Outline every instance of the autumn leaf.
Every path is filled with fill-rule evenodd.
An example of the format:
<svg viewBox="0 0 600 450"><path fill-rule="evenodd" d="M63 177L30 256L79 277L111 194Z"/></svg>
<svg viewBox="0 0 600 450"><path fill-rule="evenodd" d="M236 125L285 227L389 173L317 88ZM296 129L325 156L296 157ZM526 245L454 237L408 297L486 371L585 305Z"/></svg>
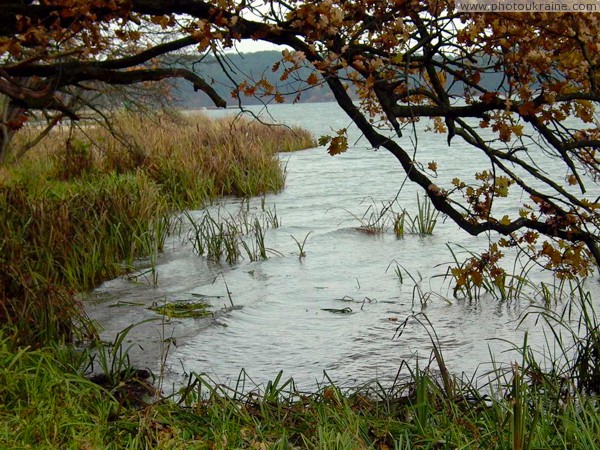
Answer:
<svg viewBox="0 0 600 450"><path fill-rule="evenodd" d="M162 29L165 29L173 23L173 19L171 17L164 15L160 16L153 16L150 18L151 22L155 24L160 25Z"/></svg>
<svg viewBox="0 0 600 450"><path fill-rule="evenodd" d="M23 115L21 115L17 118L9 121L4 124L10 129L16 131L22 128L27 120L28 120L27 116Z"/></svg>
<svg viewBox="0 0 600 450"><path fill-rule="evenodd" d="M434 117L434 131L437 133L446 133L447 131L447 127L446 127L444 122L443 121L440 117Z"/></svg>
<svg viewBox="0 0 600 450"><path fill-rule="evenodd" d="M593 122L594 118L594 114L595 110L592 102L585 100L578 100L574 102L575 108L575 115L579 118L585 123L589 123Z"/></svg>
<svg viewBox="0 0 600 450"><path fill-rule="evenodd" d="M481 96L481 101L486 104L492 103L494 101L498 98L498 92L487 92Z"/></svg>
<svg viewBox="0 0 600 450"><path fill-rule="evenodd" d="M494 131L498 131L499 133L500 140L503 142L509 142L512 136L512 132L510 126L502 122L498 122L500 123L497 123L492 127Z"/></svg>
<svg viewBox="0 0 600 450"><path fill-rule="evenodd" d="M483 274L480 272L475 270L469 273L471 279L476 286L479 287L483 284Z"/></svg>
<svg viewBox="0 0 600 450"><path fill-rule="evenodd" d="M535 115L538 111L538 109L533 102L530 101L523 104L518 107L519 114L523 116L531 116Z"/></svg>
<svg viewBox="0 0 600 450"><path fill-rule="evenodd" d="M318 78L317 76L314 72L310 74L306 81L308 84L313 86L317 84L318 82Z"/></svg>
<svg viewBox="0 0 600 450"><path fill-rule="evenodd" d="M343 153L348 150L348 144L346 136L337 136L332 138L328 149L328 153L333 156Z"/></svg>
<svg viewBox="0 0 600 450"><path fill-rule="evenodd" d="M243 91L244 95L250 97L255 95L256 91L256 87L254 86L246 86Z"/></svg>
<svg viewBox="0 0 600 450"><path fill-rule="evenodd" d="M514 125L511 127L511 131L518 137L524 136L523 135L523 125Z"/></svg>
<svg viewBox="0 0 600 450"><path fill-rule="evenodd" d="M437 173L438 166L437 162L434 161L430 161L427 166L429 170L435 173Z"/></svg>
<svg viewBox="0 0 600 450"><path fill-rule="evenodd" d="M331 141L332 137L328 135L324 135L319 137L318 142L319 146L323 146L328 144Z"/></svg>
<svg viewBox="0 0 600 450"><path fill-rule="evenodd" d="M328 145L328 153L332 156L345 152L348 148L348 145L346 133L347 129L342 129L337 131L337 136L333 137L328 135L321 136L318 140L318 144L321 146Z"/></svg>

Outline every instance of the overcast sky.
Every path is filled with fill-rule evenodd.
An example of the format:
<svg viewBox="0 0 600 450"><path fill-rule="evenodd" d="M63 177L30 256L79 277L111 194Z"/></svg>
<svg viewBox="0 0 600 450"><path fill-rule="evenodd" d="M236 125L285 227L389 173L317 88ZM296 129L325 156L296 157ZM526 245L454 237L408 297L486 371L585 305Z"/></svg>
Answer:
<svg viewBox="0 0 600 450"><path fill-rule="evenodd" d="M282 51L286 46L277 45L262 41L258 40L245 39L240 42L236 43L235 48L238 52L243 53L250 53L260 51L266 51L271 50Z"/></svg>

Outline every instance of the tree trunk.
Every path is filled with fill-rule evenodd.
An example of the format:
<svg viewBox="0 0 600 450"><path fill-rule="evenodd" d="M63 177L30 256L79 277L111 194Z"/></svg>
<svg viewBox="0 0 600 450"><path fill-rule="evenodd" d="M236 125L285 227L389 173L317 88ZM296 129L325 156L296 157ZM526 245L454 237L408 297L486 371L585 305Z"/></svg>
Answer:
<svg viewBox="0 0 600 450"><path fill-rule="evenodd" d="M0 93L0 165L5 164L8 158L12 139L17 129L16 123L25 110L21 107L15 106L10 97Z"/></svg>

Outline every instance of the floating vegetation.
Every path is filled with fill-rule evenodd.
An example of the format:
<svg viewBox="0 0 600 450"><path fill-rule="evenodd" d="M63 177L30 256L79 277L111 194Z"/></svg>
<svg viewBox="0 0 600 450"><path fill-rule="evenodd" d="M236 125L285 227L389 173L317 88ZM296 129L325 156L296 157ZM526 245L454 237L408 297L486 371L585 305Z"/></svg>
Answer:
<svg viewBox="0 0 600 450"><path fill-rule="evenodd" d="M334 300L346 302L353 302L355 301L354 298L351 297L347 295L341 298L335 298Z"/></svg>
<svg viewBox="0 0 600 450"><path fill-rule="evenodd" d="M159 305L155 304L148 309L171 319L176 318L194 318L194 319L213 316L213 312L209 310L210 304L202 302L192 302L184 300L180 301L170 302Z"/></svg>
<svg viewBox="0 0 600 450"><path fill-rule="evenodd" d="M339 309L337 308L323 308L320 310L330 312L336 314L348 314L353 313L353 310L351 308L347 307Z"/></svg>
<svg viewBox="0 0 600 450"><path fill-rule="evenodd" d="M378 301L376 299L372 299L368 297L364 297L362 300L356 299L347 295L341 298L336 298L333 300L344 302L360 303L361 305L361 312L364 308L365 304L370 304L375 303Z"/></svg>
<svg viewBox="0 0 600 450"><path fill-rule="evenodd" d="M144 306L144 303L137 302L123 301L119 301L115 303L107 306L110 308L127 307L132 306Z"/></svg>

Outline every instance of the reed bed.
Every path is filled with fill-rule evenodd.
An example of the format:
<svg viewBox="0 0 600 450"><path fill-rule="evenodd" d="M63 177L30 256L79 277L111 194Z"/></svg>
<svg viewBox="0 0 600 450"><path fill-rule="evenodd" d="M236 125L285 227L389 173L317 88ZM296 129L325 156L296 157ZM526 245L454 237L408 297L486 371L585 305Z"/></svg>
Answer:
<svg viewBox="0 0 600 450"><path fill-rule="evenodd" d="M217 119L210 119L199 113L185 116L178 114L137 115L122 113L110 122L110 127L89 125L57 132L45 139L43 150L34 152L29 159L52 160L56 177L68 179L89 173L127 173L141 169L170 196L172 201L188 206L200 206L207 199L222 195L250 196L280 190L284 184L284 173L275 153L282 151L294 151L313 147L317 144L311 134L303 129L264 124L242 118L228 117ZM24 146L36 130L25 130L14 147Z"/></svg>
<svg viewBox="0 0 600 450"><path fill-rule="evenodd" d="M90 288L102 281L118 275L132 267L135 259L161 250L168 230L167 204L156 186L142 172L120 176L108 175L98 178L81 179L68 182L38 181L31 187L21 184L0 186L0 232L4 237L0 254L0 296L2 303L0 310L0 322L4 324L19 324L19 340L30 343L51 341L59 336L70 337L77 329L69 321L80 316L80 309L73 297L74 292Z"/></svg>
<svg viewBox="0 0 600 450"><path fill-rule="evenodd" d="M90 326L73 326L73 321L86 322L74 297L75 292L85 290L138 266L140 258L149 258L150 266L171 230L173 213L184 208L199 208L217 196L226 195L249 196L282 189L285 173L275 153L279 149L290 150L295 139L295 150L314 144L306 132L284 128L274 128L239 119L210 120L203 116L185 117L178 115L135 116L123 114L110 124L111 130L89 124L76 129L58 129L42 141L43 148L32 150L16 164L0 168L0 291L0 323L16 327L15 340L25 344L41 345L59 339L72 339L78 331L92 331ZM24 146L32 137L26 128L14 147Z"/></svg>

